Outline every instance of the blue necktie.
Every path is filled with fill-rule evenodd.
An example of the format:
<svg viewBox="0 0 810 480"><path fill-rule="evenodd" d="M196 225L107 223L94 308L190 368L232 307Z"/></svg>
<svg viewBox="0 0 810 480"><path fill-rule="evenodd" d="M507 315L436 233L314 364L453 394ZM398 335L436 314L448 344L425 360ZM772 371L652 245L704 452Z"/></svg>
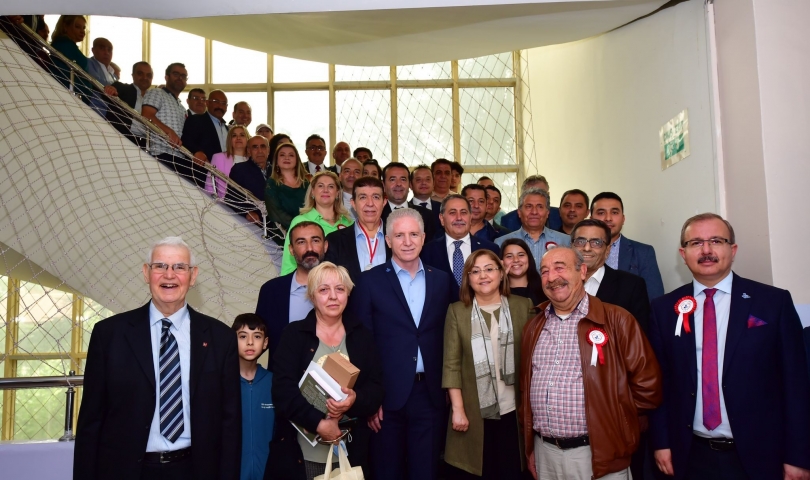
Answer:
<svg viewBox="0 0 810 480"><path fill-rule="evenodd" d="M160 371L160 434L174 444L184 430L181 371L178 345L176 340L169 329L172 324L169 319L163 318L162 323L159 365Z"/></svg>
<svg viewBox="0 0 810 480"><path fill-rule="evenodd" d="M462 274L464 266L464 261L462 252L460 247L463 242L462 240L458 240L453 242L455 249L453 253L453 272L456 282L460 286L462 282Z"/></svg>

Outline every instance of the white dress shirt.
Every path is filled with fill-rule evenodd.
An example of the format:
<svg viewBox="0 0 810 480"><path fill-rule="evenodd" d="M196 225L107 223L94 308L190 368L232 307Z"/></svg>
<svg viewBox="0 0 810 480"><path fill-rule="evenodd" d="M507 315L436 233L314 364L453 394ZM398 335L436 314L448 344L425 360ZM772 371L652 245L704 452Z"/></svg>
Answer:
<svg viewBox="0 0 810 480"><path fill-rule="evenodd" d="M166 317L156 309L154 303L150 302L150 325L152 353L155 376L156 393L155 398L155 409L150 429L146 448L146 452L163 452L183 449L191 446L190 395L190 317L187 304L170 316ZM184 429L177 441L172 443L160 433L160 393L159 389L160 381L159 362L160 342L163 318L168 318L172 323L170 330L177 342L179 352L181 372L181 390L183 406L183 415Z"/></svg>
<svg viewBox="0 0 810 480"><path fill-rule="evenodd" d="M697 361L697 377L696 406L693 427L694 433L702 437L733 438L724 399L724 393L722 387L724 353L729 321L733 274L730 273L714 287L718 290L714 295L713 299L715 306L717 333L718 379L718 386L721 411L721 424L712 431L708 431L703 424L702 387L702 359L703 337L703 307L706 296L703 291L708 288L697 281L693 280L694 291L693 295L697 303L693 318L693 329L695 337Z"/></svg>
<svg viewBox="0 0 810 480"><path fill-rule="evenodd" d="M430 198L429 198L425 200L421 200L415 197L412 200L413 204L416 205L421 206L427 209L432 211L432 203Z"/></svg>
<svg viewBox="0 0 810 480"><path fill-rule="evenodd" d="M307 161L308 172L313 176L317 173L323 172L328 170L326 165L323 164L319 165L320 169L320 171L316 171L316 166L319 166L311 162Z"/></svg>
<svg viewBox="0 0 810 480"><path fill-rule="evenodd" d="M408 208L410 207L407 202L407 200L401 204L394 204L394 203L390 201L388 202L392 212L396 209L399 208Z"/></svg>
<svg viewBox="0 0 810 480"><path fill-rule="evenodd" d="M603 264L585 283L584 287L587 293L593 296L595 296L601 284L605 271L605 267Z"/></svg>
<svg viewBox="0 0 810 480"><path fill-rule="evenodd" d="M445 233L446 243L446 247L448 255L448 259L452 272L453 266L453 255L455 251L455 246L453 242L458 241ZM464 263L471 254L471 238L468 233L464 238L460 239L463 243L459 246L463 256Z"/></svg>

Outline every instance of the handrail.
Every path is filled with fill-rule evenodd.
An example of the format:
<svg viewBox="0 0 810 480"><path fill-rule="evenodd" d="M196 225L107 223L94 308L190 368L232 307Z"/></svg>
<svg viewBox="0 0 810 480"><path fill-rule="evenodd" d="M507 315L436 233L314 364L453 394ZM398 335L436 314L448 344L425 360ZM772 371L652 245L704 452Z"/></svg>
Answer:
<svg viewBox="0 0 810 480"><path fill-rule="evenodd" d="M20 389L43 388L77 387L83 385L84 375L68 375L66 376L29 377L0 378L0 390Z"/></svg>
<svg viewBox="0 0 810 480"><path fill-rule="evenodd" d="M17 27L16 31L24 31L28 38L19 40L31 42L48 51L50 55L54 56L63 62L71 71L72 76L77 76L91 83L104 97L106 101L114 103L131 116L133 120L144 126L148 129L148 133L161 137L166 143L186 156L188 160L193 161L194 157L191 152L184 147L173 146L170 141L168 135L147 119L120 99L116 97L112 97L104 93L104 86L60 52L56 50L44 40L26 24L10 24ZM265 236L267 232L266 208L263 200L259 200L248 190L233 181L209 163L197 166L204 169L213 176L227 183L229 189L233 189L244 195L246 200L254 205L261 213L264 218L265 230ZM71 78L71 86L74 83ZM214 186L218 182L214 181Z"/></svg>

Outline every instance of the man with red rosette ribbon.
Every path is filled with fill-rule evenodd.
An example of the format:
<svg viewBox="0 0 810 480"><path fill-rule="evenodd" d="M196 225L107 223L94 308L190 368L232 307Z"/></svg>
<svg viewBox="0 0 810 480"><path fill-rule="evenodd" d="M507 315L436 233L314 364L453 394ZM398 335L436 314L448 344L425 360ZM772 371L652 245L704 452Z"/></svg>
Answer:
<svg viewBox="0 0 810 480"><path fill-rule="evenodd" d="M568 247L558 246L543 255L540 269L543 291L550 300L538 306L540 313L526 325L522 342L521 379L522 400L519 404L519 421L523 429L528 467L534 478L589 480L593 478L613 480L630 478L631 457L640 444L639 414L655 409L662 400L661 372L650 345L635 318L623 308L608 304L586 293L584 286L587 270L582 254Z"/></svg>
<svg viewBox="0 0 810 480"><path fill-rule="evenodd" d="M737 251L733 227L725 220L712 212L688 218L681 229L680 254L694 277L693 281L652 302L649 338L662 368L665 397L662 405L650 415L650 434L657 467L663 473L679 479L701 480L705 479L810 480L810 383L802 338L802 326L789 292L743 278L732 272L732 264Z"/></svg>

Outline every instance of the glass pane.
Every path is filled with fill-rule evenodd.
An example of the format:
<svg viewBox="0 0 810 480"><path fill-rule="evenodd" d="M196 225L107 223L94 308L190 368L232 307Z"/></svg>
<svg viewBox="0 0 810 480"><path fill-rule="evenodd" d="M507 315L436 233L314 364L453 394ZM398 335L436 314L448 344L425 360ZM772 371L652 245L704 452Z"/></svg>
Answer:
<svg viewBox="0 0 810 480"><path fill-rule="evenodd" d="M241 101L246 101L251 107L251 114L252 119L249 128L251 136L255 134L256 126L262 123L268 123L267 102L267 92L225 92L229 103L228 111L225 116L225 120L229 122L233 119L232 115L235 104Z"/></svg>
<svg viewBox="0 0 810 480"><path fill-rule="evenodd" d="M205 84L205 41L203 37L198 36L152 23L151 28L151 62L154 72L154 84L159 85L164 83L165 69L172 63L179 62L184 64L189 75L188 84Z"/></svg>
<svg viewBox="0 0 810 480"><path fill-rule="evenodd" d="M65 389L59 388L39 388L37 389L21 389L16 391L15 407L14 440L37 440L58 439L64 432ZM69 369L68 361L58 360L34 360L30 361L17 361L17 377L44 376L57 376L66 374Z"/></svg>
<svg viewBox="0 0 810 480"><path fill-rule="evenodd" d="M477 182L483 176L487 176L492 179L495 185L501 192L501 210L507 213L516 209L518 202L518 197L517 172L509 172L505 173L488 173L462 174L462 186Z"/></svg>
<svg viewBox="0 0 810 480"><path fill-rule="evenodd" d="M514 98L513 88L465 88L459 90L459 107L461 131L462 164L467 165L497 164L502 165L507 164L512 165L516 164L515 143Z"/></svg>
<svg viewBox="0 0 810 480"><path fill-rule="evenodd" d="M386 81L390 80L390 67L386 66L372 67L361 67L355 66L335 65L335 81Z"/></svg>
<svg viewBox="0 0 810 480"><path fill-rule="evenodd" d="M431 164L436 158L444 158L453 161L453 143L452 96L451 89L398 89L398 133L399 145L398 149L399 161L411 166L415 166L422 163Z"/></svg>
<svg viewBox="0 0 810 480"><path fill-rule="evenodd" d="M274 56L273 74L275 82L283 83L304 82L327 82L329 77L328 68L328 64L324 63L301 60L279 56Z"/></svg>
<svg viewBox="0 0 810 480"><path fill-rule="evenodd" d="M288 134L298 149L303 161L307 161L304 150L306 138L313 134L317 134L324 138L328 149L330 144L329 133L329 91L294 91L292 92L275 92L274 96L275 104L275 132Z"/></svg>
<svg viewBox="0 0 810 480"><path fill-rule="evenodd" d="M513 60L511 51L499 54L470 59L458 60L459 70L459 78L511 78L514 76L513 69Z"/></svg>
<svg viewBox="0 0 810 480"><path fill-rule="evenodd" d="M72 294L52 289L48 289L34 283L20 282L20 305L18 353L51 352L69 352L71 347L72 308Z"/></svg>
<svg viewBox="0 0 810 480"><path fill-rule="evenodd" d="M232 46L221 42L212 41L212 71L214 83L267 83L267 53Z"/></svg>
<svg viewBox="0 0 810 480"><path fill-rule="evenodd" d="M451 66L450 62L442 62L438 63L433 63L412 65L400 66L397 67L397 80L425 80L448 79L452 78Z"/></svg>
<svg viewBox="0 0 810 480"><path fill-rule="evenodd" d="M100 37L108 39L113 45L113 54L112 61L121 68L121 75L120 80L124 83L132 83L132 64L143 60L142 43L142 20L134 18L110 17L93 15L90 19L89 34L89 44L91 48L93 40ZM88 56L93 56L91 51Z"/></svg>
<svg viewBox="0 0 810 480"><path fill-rule="evenodd" d="M86 352L88 348L91 335L94 326L101 320L112 316L113 312L107 309L93 300L85 297L84 300L84 308L81 319L81 326L83 330L82 339L81 351Z"/></svg>
<svg viewBox="0 0 810 480"><path fill-rule="evenodd" d="M370 149L381 164L387 164L391 159L391 119L390 90L361 90L359 91L336 91L336 115L337 141L345 141L351 146L352 152L355 148L363 146Z"/></svg>

